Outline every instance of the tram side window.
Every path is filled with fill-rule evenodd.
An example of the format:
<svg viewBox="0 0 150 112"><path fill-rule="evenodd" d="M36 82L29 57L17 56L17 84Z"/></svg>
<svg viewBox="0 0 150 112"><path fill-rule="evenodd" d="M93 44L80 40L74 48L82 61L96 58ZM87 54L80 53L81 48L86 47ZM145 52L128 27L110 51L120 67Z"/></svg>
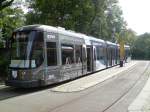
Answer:
<svg viewBox="0 0 150 112"><path fill-rule="evenodd" d="M61 48L62 50L62 65L69 64L75 63L74 62L74 50L73 45L70 45L62 44Z"/></svg>
<svg viewBox="0 0 150 112"><path fill-rule="evenodd" d="M76 59L76 63L81 63L82 61L82 46L80 45L76 45L75 48Z"/></svg>
<svg viewBox="0 0 150 112"><path fill-rule="evenodd" d="M97 55L97 60L103 60L104 56L104 52L103 47L99 46L96 47Z"/></svg>
<svg viewBox="0 0 150 112"><path fill-rule="evenodd" d="M57 53L56 46L56 42L47 42L47 59L48 63L47 61L48 66L56 66L57 64Z"/></svg>

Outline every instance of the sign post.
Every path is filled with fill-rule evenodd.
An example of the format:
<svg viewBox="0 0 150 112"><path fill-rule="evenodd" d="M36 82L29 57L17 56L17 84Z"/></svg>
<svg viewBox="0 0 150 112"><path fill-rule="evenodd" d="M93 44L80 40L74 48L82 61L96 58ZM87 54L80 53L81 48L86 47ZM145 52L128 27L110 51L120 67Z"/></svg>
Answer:
<svg viewBox="0 0 150 112"><path fill-rule="evenodd" d="M120 45L120 67L123 67L124 57L125 55L124 42L122 38L119 43Z"/></svg>

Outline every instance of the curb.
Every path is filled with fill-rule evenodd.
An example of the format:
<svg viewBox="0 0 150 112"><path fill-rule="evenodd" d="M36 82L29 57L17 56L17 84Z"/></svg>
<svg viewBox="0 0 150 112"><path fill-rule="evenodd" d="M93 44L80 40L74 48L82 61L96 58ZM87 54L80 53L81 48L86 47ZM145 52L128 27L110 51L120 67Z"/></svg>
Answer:
<svg viewBox="0 0 150 112"><path fill-rule="evenodd" d="M128 112L150 112L150 78L149 78L141 92L139 94L134 101L130 104L128 108ZM149 75L150 73L150 63L149 66L145 73L147 75Z"/></svg>

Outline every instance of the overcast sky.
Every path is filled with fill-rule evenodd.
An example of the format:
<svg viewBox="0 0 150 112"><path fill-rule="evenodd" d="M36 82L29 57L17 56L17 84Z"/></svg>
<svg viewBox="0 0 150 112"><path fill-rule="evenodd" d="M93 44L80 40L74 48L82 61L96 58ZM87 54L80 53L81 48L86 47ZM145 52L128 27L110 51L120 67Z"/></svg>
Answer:
<svg viewBox="0 0 150 112"><path fill-rule="evenodd" d="M134 30L136 32L138 33L136 34L142 34L146 32L150 32L150 0L119 0L119 3L123 11L123 15L125 20L126 20L128 24L128 28L130 28Z"/></svg>

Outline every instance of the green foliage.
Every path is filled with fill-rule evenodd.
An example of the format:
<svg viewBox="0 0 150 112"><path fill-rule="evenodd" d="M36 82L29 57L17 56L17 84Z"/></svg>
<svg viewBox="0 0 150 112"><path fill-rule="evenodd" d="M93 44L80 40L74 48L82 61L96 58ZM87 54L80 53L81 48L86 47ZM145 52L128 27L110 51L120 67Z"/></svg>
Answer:
<svg viewBox="0 0 150 112"><path fill-rule="evenodd" d="M136 59L143 59L150 60L150 34L149 33L145 33L145 34L139 36L135 42L134 41L133 52L132 50L133 54L133 58Z"/></svg>
<svg viewBox="0 0 150 112"><path fill-rule="evenodd" d="M0 47L0 54L1 52L0 59L0 79L3 78L5 78L7 73L8 73L8 66L9 62L8 58L9 56L8 55L8 49L7 49L3 49L3 51ZM6 50L7 50L7 52L5 51Z"/></svg>
<svg viewBox="0 0 150 112"><path fill-rule="evenodd" d="M106 12L107 16L107 33L108 31L107 37L108 39L111 38L109 39L113 38L114 34L117 33L118 33L118 34L122 32L123 31L121 30L126 28L126 24L122 16L122 11L118 5L118 1L116 0L107 0L107 14Z"/></svg>
<svg viewBox="0 0 150 112"><path fill-rule="evenodd" d="M124 44L130 45L131 49L134 45L134 43L137 39L136 33L131 29L126 29L125 32L125 41L126 43Z"/></svg>
<svg viewBox="0 0 150 112"><path fill-rule="evenodd" d="M120 40L123 40L124 41L126 45L130 45L131 49L133 47L134 43L135 42L137 38L136 34L133 30L129 29L123 29L125 30L121 30L120 33L116 33L115 36L118 43L119 43Z"/></svg>
<svg viewBox="0 0 150 112"><path fill-rule="evenodd" d="M7 7L11 5L14 0L0 0L0 11Z"/></svg>
<svg viewBox="0 0 150 112"><path fill-rule="evenodd" d="M13 30L23 25L24 24L23 11L20 9L7 7L7 8L4 9L0 11L0 30L1 28L0 35L0 55L1 53L0 58L0 77L2 77L6 76L6 75L8 71L8 68L7 70L9 61L8 59L9 55L8 57L8 50L10 49L6 49L2 48L4 49L1 48L4 47L2 42L5 40L9 40L10 36L11 37Z"/></svg>
<svg viewBox="0 0 150 112"><path fill-rule="evenodd" d="M96 37L105 39L105 38L107 34L107 24L105 11L107 10L107 6L105 5L107 5L106 0L93 0L93 1L95 8L93 20L91 22L89 33L91 35Z"/></svg>
<svg viewBox="0 0 150 112"><path fill-rule="evenodd" d="M75 31L83 33L107 40L111 40L114 33L115 32L119 33L121 30L125 25L125 23L122 17L122 12L120 8L117 3L118 3L118 0L41 0L43 1L37 0L32 0L31 3L30 8L32 9L26 16L26 24L44 24L54 26L59 26L67 28L65 29L75 30Z"/></svg>
<svg viewBox="0 0 150 112"><path fill-rule="evenodd" d="M94 5L91 0L46 0L42 1L36 0L32 3L31 7L35 10L33 11L31 11L27 16L27 24L45 24L55 26L59 26L64 27L67 29L75 30L81 32L87 33L88 30L90 26L91 20L93 19L94 13Z"/></svg>
<svg viewBox="0 0 150 112"><path fill-rule="evenodd" d="M23 11L21 9L13 8L15 9L11 8L7 7L9 8L5 8L4 10L0 11L1 15L0 16L0 27L2 31L0 37L0 39L5 39L10 37L12 33L12 31L18 27L22 26L24 23L23 15Z"/></svg>

